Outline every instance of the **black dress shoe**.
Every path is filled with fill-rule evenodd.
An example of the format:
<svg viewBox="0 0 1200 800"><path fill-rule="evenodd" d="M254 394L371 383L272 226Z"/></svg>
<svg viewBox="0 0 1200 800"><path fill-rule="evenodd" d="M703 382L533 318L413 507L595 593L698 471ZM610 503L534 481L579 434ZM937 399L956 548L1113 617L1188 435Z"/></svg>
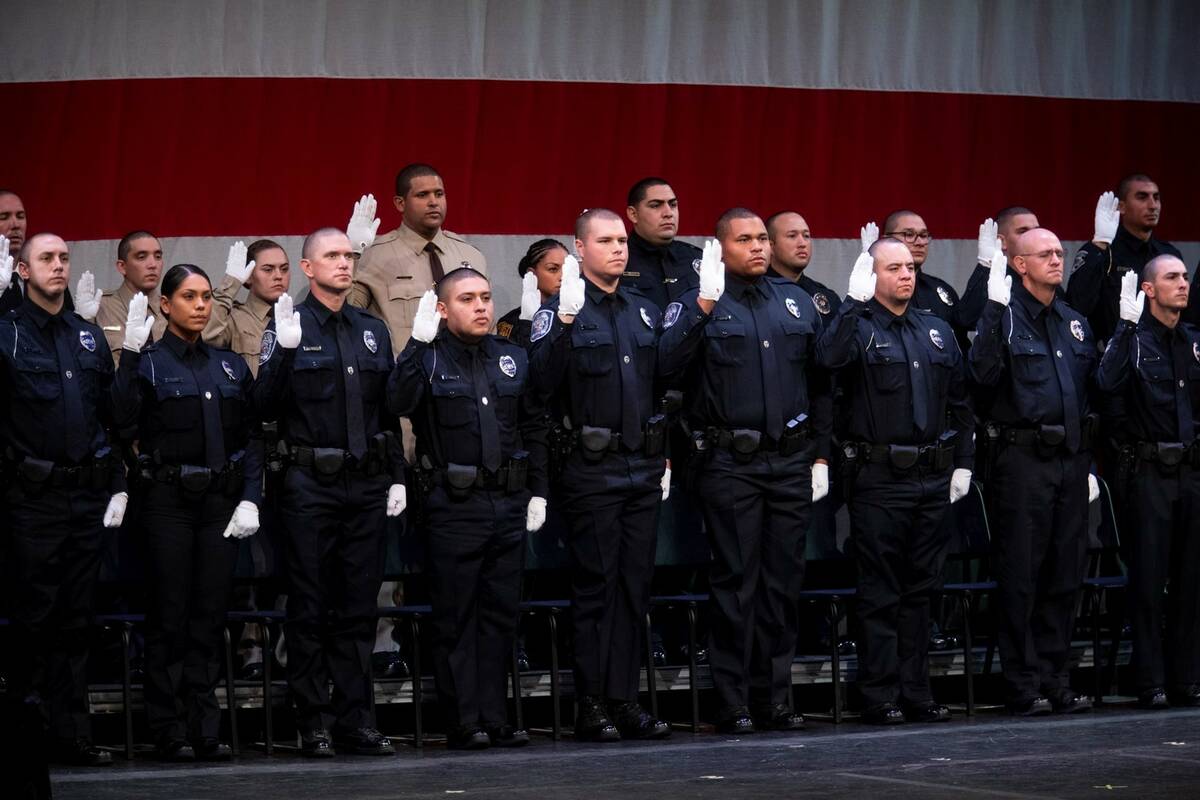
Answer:
<svg viewBox="0 0 1200 800"><path fill-rule="evenodd" d="M478 727L462 727L447 735L447 745L450 749L461 750L480 750L488 748L492 743L488 733Z"/></svg>
<svg viewBox="0 0 1200 800"><path fill-rule="evenodd" d="M1093 703L1090 697L1078 693L1070 689L1064 689L1052 694L1049 698L1054 712L1060 714L1084 713L1092 709Z"/></svg>
<svg viewBox="0 0 1200 800"><path fill-rule="evenodd" d="M927 703L906 704L903 710L904 716L908 721L923 723L933 723L949 721L951 717L951 712L947 706L931 701Z"/></svg>
<svg viewBox="0 0 1200 800"><path fill-rule="evenodd" d="M193 742L192 746L196 760L203 761L226 761L232 759L232 751L230 747L216 739L203 739Z"/></svg>
<svg viewBox="0 0 1200 800"><path fill-rule="evenodd" d="M251 682L261 682L264 674L264 666L262 660L244 664L238 672L237 676L237 680Z"/></svg>
<svg viewBox="0 0 1200 800"><path fill-rule="evenodd" d="M1179 707L1195 707L1200 706L1200 684L1192 684L1179 687L1169 694L1169 700L1172 705Z"/></svg>
<svg viewBox="0 0 1200 800"><path fill-rule="evenodd" d="M323 729L302 734L301 749L301 754L309 758L328 758L335 756L335 751L332 745L329 733Z"/></svg>
<svg viewBox="0 0 1200 800"><path fill-rule="evenodd" d="M525 729L516 728L510 725L504 725L486 730L493 746L513 748L527 746L530 742L530 736Z"/></svg>
<svg viewBox="0 0 1200 800"><path fill-rule="evenodd" d="M665 649L661 643L656 643L652 648L651 653L654 666L658 668L666 667L667 663L667 658Z"/></svg>
<svg viewBox="0 0 1200 800"><path fill-rule="evenodd" d="M527 672L532 669L530 660L527 652L525 648L523 646L518 647L516 656L518 672Z"/></svg>
<svg viewBox="0 0 1200 800"><path fill-rule="evenodd" d="M670 737L671 729L668 723L653 717L636 702L610 701L610 711L614 723L623 738L628 739L660 739Z"/></svg>
<svg viewBox="0 0 1200 800"><path fill-rule="evenodd" d="M371 658L373 675L375 679L402 679L410 676L410 670L406 662L401 656L399 652L388 651L373 653Z"/></svg>
<svg viewBox="0 0 1200 800"><path fill-rule="evenodd" d="M1166 691L1160 687L1156 687L1140 692L1138 698L1138 704L1142 709L1160 710L1170 708Z"/></svg>
<svg viewBox="0 0 1200 800"><path fill-rule="evenodd" d="M863 722L876 725L894 725L906 723L906 717L899 707L891 703L886 703L863 710L861 718Z"/></svg>
<svg viewBox="0 0 1200 800"><path fill-rule="evenodd" d="M390 756L395 754L395 750L391 741L377 730L373 728L360 728L352 731L335 731L334 740L336 748L344 752L359 755L382 756Z"/></svg>
<svg viewBox="0 0 1200 800"><path fill-rule="evenodd" d="M719 733L738 736L751 734L755 732L754 722L747 708L743 707L726 708L719 714L715 726Z"/></svg>
<svg viewBox="0 0 1200 800"><path fill-rule="evenodd" d="M192 746L183 740L171 740L161 744L156 748L156 752L159 759L166 762L176 763L191 762L195 760L195 752Z"/></svg>
<svg viewBox="0 0 1200 800"><path fill-rule="evenodd" d="M57 743L53 752L53 760L58 763L77 766L110 766L113 762L111 753L96 746L86 737L73 740L65 740Z"/></svg>
<svg viewBox="0 0 1200 800"><path fill-rule="evenodd" d="M621 740L620 733L608 716L603 703L597 698L593 696L581 696L579 700L579 710L575 725L575 736L578 741L613 742Z"/></svg>
<svg viewBox="0 0 1200 800"><path fill-rule="evenodd" d="M1049 699L1039 696L1007 704L1009 715L1026 717L1039 716L1050 714L1053 709Z"/></svg>
<svg viewBox="0 0 1200 800"><path fill-rule="evenodd" d="M792 711L784 704L759 708L753 716L753 722L756 729L764 731L794 731L803 730L805 726L804 717L799 713Z"/></svg>

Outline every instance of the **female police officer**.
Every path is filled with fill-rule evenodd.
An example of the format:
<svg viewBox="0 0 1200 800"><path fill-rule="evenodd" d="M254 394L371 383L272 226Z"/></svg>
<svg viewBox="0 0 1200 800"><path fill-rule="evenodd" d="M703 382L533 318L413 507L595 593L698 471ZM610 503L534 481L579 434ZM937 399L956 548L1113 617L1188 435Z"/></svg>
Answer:
<svg viewBox="0 0 1200 800"><path fill-rule="evenodd" d="M140 294L131 302L116 383L117 414L123 428L136 428L151 601L148 616L145 699L148 719L161 758L174 761L228 759L231 751L217 740L220 714L214 691L219 671L221 633L238 549L237 539L253 534L258 528L258 504L261 499L262 448L257 427L252 424L248 390L253 380L245 361L232 352L205 344L201 337L212 311L212 289L207 275L197 266L182 264L170 268L161 285L161 314L169 322L161 340L143 348L154 320L146 314L147 300Z"/></svg>

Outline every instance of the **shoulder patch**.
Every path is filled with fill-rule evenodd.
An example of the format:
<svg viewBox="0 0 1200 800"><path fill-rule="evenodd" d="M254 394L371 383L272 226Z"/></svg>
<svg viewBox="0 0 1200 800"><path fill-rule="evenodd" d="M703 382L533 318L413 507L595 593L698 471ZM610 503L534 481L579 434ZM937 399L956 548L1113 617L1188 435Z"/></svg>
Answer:
<svg viewBox="0 0 1200 800"><path fill-rule="evenodd" d="M678 320L683 309L682 303L675 301L669 304L665 310L662 324L663 330L672 327Z"/></svg>
<svg viewBox="0 0 1200 800"><path fill-rule="evenodd" d="M261 365L267 362L272 357L276 342L276 334L274 330L266 330L263 334L260 346L259 363Z"/></svg>
<svg viewBox="0 0 1200 800"><path fill-rule="evenodd" d="M1081 248L1077 253L1073 263L1072 272L1078 269L1082 266L1086 259L1086 252Z"/></svg>
<svg viewBox="0 0 1200 800"><path fill-rule="evenodd" d="M954 302L948 290L943 286L936 286L936 292L940 300L947 306L953 306Z"/></svg>
<svg viewBox="0 0 1200 800"><path fill-rule="evenodd" d="M702 259L697 258L692 261L692 268L699 276L701 267Z"/></svg>
<svg viewBox="0 0 1200 800"><path fill-rule="evenodd" d="M540 309L535 315L532 321L530 341L535 342L541 339L551 330L554 313L551 309Z"/></svg>
<svg viewBox="0 0 1200 800"><path fill-rule="evenodd" d="M513 324L502 321L497 324L497 335L503 338L509 338L513 330Z"/></svg>
<svg viewBox="0 0 1200 800"><path fill-rule="evenodd" d="M826 294L822 292L816 292L812 297L813 303L818 312L823 316L831 314L831 304Z"/></svg>
<svg viewBox="0 0 1200 800"><path fill-rule="evenodd" d="M1200 363L1200 343L1197 342L1193 342L1192 349L1194 357Z"/></svg>

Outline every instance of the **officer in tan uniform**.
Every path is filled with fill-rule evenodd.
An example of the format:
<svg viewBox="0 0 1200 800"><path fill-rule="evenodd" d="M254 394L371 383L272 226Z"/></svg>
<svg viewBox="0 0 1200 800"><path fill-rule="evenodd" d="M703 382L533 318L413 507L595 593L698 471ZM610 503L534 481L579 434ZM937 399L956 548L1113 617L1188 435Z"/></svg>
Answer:
<svg viewBox="0 0 1200 800"><path fill-rule="evenodd" d="M348 301L353 305L364 308L384 321L388 328L396 355L411 336L412 326L420 297L447 272L463 267L470 267L486 275L486 261L480 252L457 235L442 229L447 206L442 177L428 164L411 164L401 169L396 178L394 204L402 215L402 223L398 228L376 239L373 246L363 248ZM352 245L357 251L363 244L362 239L351 236Z"/></svg>
<svg viewBox="0 0 1200 800"><path fill-rule="evenodd" d="M158 341L166 330L167 320L161 316L158 288L164 265L161 243L153 234L143 229L127 233L119 242L115 269L125 278L120 286L103 294L95 321L102 329L116 364L124 340L125 324L131 299L140 292L148 297L148 313L155 317L150 341Z"/></svg>
<svg viewBox="0 0 1200 800"><path fill-rule="evenodd" d="M231 349L244 359L253 374L257 375L261 341L275 302L289 287L289 265L287 255L282 246L269 239L259 239L247 247L240 241L231 246L224 278L213 293L213 309L211 319L203 334L204 340L211 345ZM244 285L249 290L246 300L235 300Z"/></svg>

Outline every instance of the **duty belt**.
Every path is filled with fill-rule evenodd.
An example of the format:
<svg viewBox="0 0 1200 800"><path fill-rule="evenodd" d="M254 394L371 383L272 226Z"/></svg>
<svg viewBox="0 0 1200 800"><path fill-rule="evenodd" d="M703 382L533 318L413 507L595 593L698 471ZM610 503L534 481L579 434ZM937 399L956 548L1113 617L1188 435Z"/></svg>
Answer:
<svg viewBox="0 0 1200 800"><path fill-rule="evenodd" d="M306 446L293 445L289 449L291 464L306 468L327 476L335 476L345 471L374 475L382 471L382 464L373 464L371 458L357 459L348 451L337 448L314 448Z"/></svg>
<svg viewBox="0 0 1200 800"><path fill-rule="evenodd" d="M854 445L860 458L867 463L890 463L895 469L906 470L919 467L939 471L947 469L953 464L954 446L949 444L905 445L893 445L862 442Z"/></svg>
<svg viewBox="0 0 1200 800"><path fill-rule="evenodd" d="M217 472L206 467L190 465L156 465L152 463L143 465L141 469L141 476L146 479L165 484L178 486L190 492L198 493L212 491L228 494L240 493L244 485L244 467L240 461L229 463Z"/></svg>
<svg viewBox="0 0 1200 800"><path fill-rule="evenodd" d="M1183 464L1190 466L1200 465L1200 448L1195 444L1186 444L1178 442L1159 442L1139 441L1132 445L1134 453L1138 460L1156 463L1166 467L1173 468Z"/></svg>
<svg viewBox="0 0 1200 800"><path fill-rule="evenodd" d="M104 488L108 485L114 470L113 462L108 457L75 465L60 465L53 462L27 457L18 461L10 462L10 467L23 483L41 488Z"/></svg>

